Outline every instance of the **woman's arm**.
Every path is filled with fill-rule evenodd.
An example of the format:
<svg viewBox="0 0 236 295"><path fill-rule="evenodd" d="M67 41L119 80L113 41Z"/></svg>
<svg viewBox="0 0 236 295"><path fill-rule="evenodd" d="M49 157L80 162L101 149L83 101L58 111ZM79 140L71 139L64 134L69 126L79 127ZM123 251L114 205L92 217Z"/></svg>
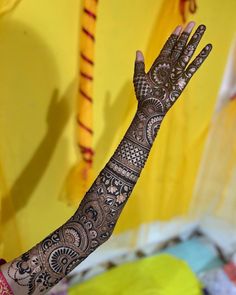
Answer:
<svg viewBox="0 0 236 295"><path fill-rule="evenodd" d="M167 41L158 57L147 74L145 73L143 56L141 52L137 52L135 64L134 79L135 92L138 102L137 111L129 128L114 154L99 175L85 196L74 215L63 225L30 250L18 258L2 266L1 270L15 294L44 294L84 260L93 251L110 237L121 212L131 193L145 164L163 118L179 96L192 76L203 62L213 47L209 44L205 47L189 66L188 64L205 30L205 26L200 25L187 45L188 38L195 23L189 23L181 35L181 26L177 27Z"/></svg>

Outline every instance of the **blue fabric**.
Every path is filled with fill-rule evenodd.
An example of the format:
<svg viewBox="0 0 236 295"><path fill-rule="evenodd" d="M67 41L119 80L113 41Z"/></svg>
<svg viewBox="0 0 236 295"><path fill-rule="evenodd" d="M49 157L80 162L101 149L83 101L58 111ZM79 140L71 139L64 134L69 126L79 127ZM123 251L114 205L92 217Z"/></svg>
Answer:
<svg viewBox="0 0 236 295"><path fill-rule="evenodd" d="M194 272L198 274L199 273L213 268L222 266L224 264L218 256L216 251L202 238L192 238L192 239L182 242L174 246L165 249L160 253L168 253L186 261Z"/></svg>

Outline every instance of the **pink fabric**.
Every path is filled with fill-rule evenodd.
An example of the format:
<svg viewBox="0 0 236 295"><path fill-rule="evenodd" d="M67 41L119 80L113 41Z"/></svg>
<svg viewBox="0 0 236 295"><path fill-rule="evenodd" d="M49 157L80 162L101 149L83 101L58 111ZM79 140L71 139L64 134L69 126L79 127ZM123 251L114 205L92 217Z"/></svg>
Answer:
<svg viewBox="0 0 236 295"><path fill-rule="evenodd" d="M0 270L0 294L3 295L14 295L11 289L2 272ZM7 262L3 259L0 259L0 265L2 265L6 263Z"/></svg>
<svg viewBox="0 0 236 295"><path fill-rule="evenodd" d="M4 276L1 271L0 274L0 294L3 295L14 295Z"/></svg>

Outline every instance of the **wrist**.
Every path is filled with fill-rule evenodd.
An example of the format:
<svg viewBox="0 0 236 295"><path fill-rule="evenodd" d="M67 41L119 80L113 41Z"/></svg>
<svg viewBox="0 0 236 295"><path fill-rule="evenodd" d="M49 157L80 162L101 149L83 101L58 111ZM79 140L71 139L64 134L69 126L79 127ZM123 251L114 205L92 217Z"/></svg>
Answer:
<svg viewBox="0 0 236 295"><path fill-rule="evenodd" d="M132 139L139 144L144 147L150 149L156 136L165 115L164 113L157 112L154 108L139 104L132 122L127 132L126 133L125 137Z"/></svg>
<svg viewBox="0 0 236 295"><path fill-rule="evenodd" d="M166 101L169 101L169 99L159 98L154 97L150 96L151 97L146 97L140 100L138 100L138 108L136 108L140 111L142 111L149 116L156 116L154 115L163 116L163 118L168 111L168 109L169 109L166 103Z"/></svg>

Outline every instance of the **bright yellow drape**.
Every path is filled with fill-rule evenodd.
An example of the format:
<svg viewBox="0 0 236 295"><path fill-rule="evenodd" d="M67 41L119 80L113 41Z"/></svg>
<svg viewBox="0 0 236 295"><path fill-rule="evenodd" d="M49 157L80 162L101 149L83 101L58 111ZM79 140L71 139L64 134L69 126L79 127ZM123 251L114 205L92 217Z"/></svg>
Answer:
<svg viewBox="0 0 236 295"><path fill-rule="evenodd" d="M0 15L2 15L9 12L16 7L16 5L22 0L0 0Z"/></svg>
<svg viewBox="0 0 236 295"><path fill-rule="evenodd" d="M6 229L6 225L3 225L2 220L3 213L2 206L2 198L7 195L7 186L4 173L4 172L1 165L0 168L0 196L1 194L0 201L0 215L1 219L0 226L0 253L4 252L3 251L3 240L5 235L2 233L7 230ZM21 0L0 0L0 16L2 17L4 14L9 13L13 10L20 1ZM15 232L15 240L20 246L20 240L18 232L15 218L11 200L10 201L10 197L7 201L7 210L3 209L7 212L4 213L10 212L12 213L11 228L12 232ZM7 231L11 229L8 227ZM7 243L7 241L5 238L5 243Z"/></svg>
<svg viewBox="0 0 236 295"><path fill-rule="evenodd" d="M201 169L194 196L193 208L192 209L194 215L199 216L205 214L219 217L235 226L236 222L235 215L236 206L235 187L236 163L236 96L231 100L229 99L225 106L216 114L211 126L209 137L204 156Z"/></svg>
<svg viewBox="0 0 236 295"><path fill-rule="evenodd" d="M5 191L1 195L1 258L10 259L28 249L47 234L61 224L74 212L74 208L69 208L58 200L64 179L70 168L75 161L74 130L74 111L78 64L77 60L78 48L78 24L80 4L77 0L71 0L69 6L67 0L59 1L55 0L47 1L24 0L20 2L10 14L6 14L0 20L0 131L1 135L0 148L0 156L5 184Z"/></svg>
<svg viewBox="0 0 236 295"><path fill-rule="evenodd" d="M64 181L69 170L76 161L77 149L74 145L75 96L77 84L77 66L80 2L76 0L39 0L22 0L11 15L6 15L0 21L0 130L1 134L0 157L5 185L5 192L1 194L2 208L5 216L0 225L2 237L1 256L10 259L28 249L61 224L76 210L58 200ZM223 2L211 0L207 1L199 0L197 13L192 17L198 23L204 23L209 27L201 45L211 41L214 47L211 56L193 80L183 96L166 118L145 169L137 186L119 221L116 232L136 227L143 223L159 219L166 220L178 215L187 213L204 144L233 33L235 32L235 16L236 2L232 0ZM144 51L148 66L159 51L160 47L174 25L181 21L174 6L170 19L169 14L162 16L161 12L171 6L172 1L140 0L124 1L100 1L98 12L94 95L94 124L96 131L94 135L95 161L95 175L99 172L114 151L134 113L136 105L132 85L133 65L136 48Z"/></svg>
<svg viewBox="0 0 236 295"><path fill-rule="evenodd" d="M235 191L236 187L235 178L236 180L236 116L236 40L234 37L228 56L217 101L215 110L208 134L199 170L193 195L192 209L189 213L197 218L208 217L213 218L222 224L235 228L236 221L235 217L236 203Z"/></svg>

